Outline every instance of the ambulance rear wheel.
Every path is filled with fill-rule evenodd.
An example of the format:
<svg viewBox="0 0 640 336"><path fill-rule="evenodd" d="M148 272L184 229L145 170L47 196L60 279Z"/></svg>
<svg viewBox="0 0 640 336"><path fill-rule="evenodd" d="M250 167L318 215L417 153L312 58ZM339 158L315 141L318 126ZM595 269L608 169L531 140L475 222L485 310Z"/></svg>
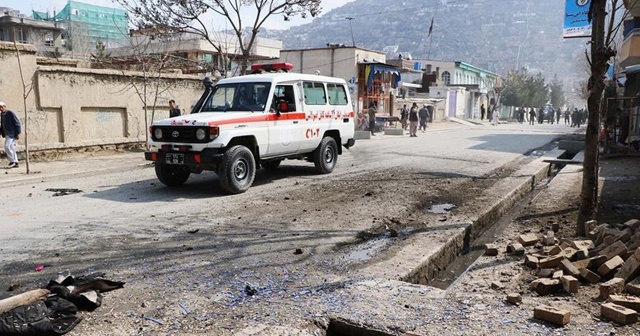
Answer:
<svg viewBox="0 0 640 336"><path fill-rule="evenodd" d="M332 137L324 137L317 149L313 153L313 161L315 165L316 171L321 174L326 174L331 173L334 169L336 165L338 157L338 150L337 145L335 141Z"/></svg>
<svg viewBox="0 0 640 336"><path fill-rule="evenodd" d="M223 160L218 169L218 174L221 186L226 192L233 194L243 193L250 188L254 180L256 172L256 163L252 152L246 147L242 145L237 145L230 148L225 152Z"/></svg>
<svg viewBox="0 0 640 336"><path fill-rule="evenodd" d="M172 165L161 163L155 162L155 171L159 181L167 186L173 187L181 185L185 183L190 176L190 172L183 166L176 165Z"/></svg>

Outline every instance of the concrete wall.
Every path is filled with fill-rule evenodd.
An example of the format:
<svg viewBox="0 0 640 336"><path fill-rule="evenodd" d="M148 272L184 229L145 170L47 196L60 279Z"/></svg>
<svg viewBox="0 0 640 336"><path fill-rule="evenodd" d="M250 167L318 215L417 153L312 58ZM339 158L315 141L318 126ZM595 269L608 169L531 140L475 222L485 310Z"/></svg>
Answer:
<svg viewBox="0 0 640 336"><path fill-rule="evenodd" d="M23 75L27 84L31 89L27 97L25 118L22 87L16 54L13 44L0 44L0 99L17 114L27 132L30 151L34 151L104 145L146 142L146 132L144 104L137 92L142 92L145 86L144 73L75 68L57 66L44 66L36 64L35 49L29 45L19 45L19 49L23 49L20 57ZM147 120L151 120L152 109L155 101L156 112L153 119L168 118L168 100L175 99L179 106L188 113L202 91L201 81L195 76L164 74L157 78L147 80ZM25 135L20 138L19 151L24 149ZM158 73L146 75L158 77ZM160 90L156 96L156 88Z"/></svg>
<svg viewBox="0 0 640 336"><path fill-rule="evenodd" d="M325 48L302 50L285 50L281 51L279 60L270 62L287 62L294 65L293 72L308 74L313 74L319 71L321 75L341 78L348 80L358 76L357 71L357 64L364 61L366 59L370 61L375 59L383 63L387 60L384 53L351 47L337 47L335 48Z"/></svg>

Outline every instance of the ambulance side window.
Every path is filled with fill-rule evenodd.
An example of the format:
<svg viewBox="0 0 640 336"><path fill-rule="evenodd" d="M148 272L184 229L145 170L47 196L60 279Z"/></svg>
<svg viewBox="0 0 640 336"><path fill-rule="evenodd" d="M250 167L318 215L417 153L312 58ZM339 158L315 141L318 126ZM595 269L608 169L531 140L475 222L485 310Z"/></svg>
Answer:
<svg viewBox="0 0 640 336"><path fill-rule="evenodd" d="M313 82L303 82L303 86L304 94L305 104L310 105L326 105L327 101L324 87L323 83Z"/></svg>
<svg viewBox="0 0 640 336"><path fill-rule="evenodd" d="M329 97L329 101L330 105L347 105L348 103L345 87L339 84L332 84L328 83L327 88Z"/></svg>
<svg viewBox="0 0 640 336"><path fill-rule="evenodd" d="M272 109L277 110L284 113L288 112L292 112L297 110L296 106L296 102L293 85L276 85L272 99ZM286 103L286 108L284 108L283 103Z"/></svg>

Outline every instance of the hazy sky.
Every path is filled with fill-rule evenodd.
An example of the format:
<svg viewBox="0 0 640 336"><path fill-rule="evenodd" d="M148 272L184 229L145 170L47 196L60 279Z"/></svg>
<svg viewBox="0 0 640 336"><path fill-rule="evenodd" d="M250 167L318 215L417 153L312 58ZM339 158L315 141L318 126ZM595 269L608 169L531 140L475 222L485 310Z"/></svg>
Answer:
<svg viewBox="0 0 640 336"><path fill-rule="evenodd" d="M51 13L55 10L60 11L66 4L68 0L0 0L0 7L9 7L20 11L24 14L31 15L31 10L44 11L48 11ZM274 17L265 23L265 28L277 29L280 28L286 28L292 25L297 25L310 22L312 19L304 19L297 18L288 22L283 20L282 17ZM354 0L322 0L323 13L326 13L332 9L343 5ZM119 7L111 0L80 0L78 1L113 7ZM224 29L224 25L220 27L213 27L216 29ZM213 21L220 22L217 20L211 20Z"/></svg>

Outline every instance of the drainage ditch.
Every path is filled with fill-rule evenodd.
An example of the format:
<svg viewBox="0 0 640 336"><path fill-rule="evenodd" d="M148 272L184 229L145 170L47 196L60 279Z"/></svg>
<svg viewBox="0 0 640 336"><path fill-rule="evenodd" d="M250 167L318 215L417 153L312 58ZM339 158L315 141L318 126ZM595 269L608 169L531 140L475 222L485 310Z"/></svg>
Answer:
<svg viewBox="0 0 640 336"><path fill-rule="evenodd" d="M524 185L518 190L512 201L503 202L497 206L481 215L474 223L465 223L466 226L464 232L452 238L427 262L422 265L403 280L414 284L427 285L442 289L446 289L474 263L484 252L484 245L493 242L516 218L525 205L533 199L540 191L540 186L547 185L564 165L551 165L544 179L533 179L536 185ZM558 159L566 159L572 157L566 154Z"/></svg>

